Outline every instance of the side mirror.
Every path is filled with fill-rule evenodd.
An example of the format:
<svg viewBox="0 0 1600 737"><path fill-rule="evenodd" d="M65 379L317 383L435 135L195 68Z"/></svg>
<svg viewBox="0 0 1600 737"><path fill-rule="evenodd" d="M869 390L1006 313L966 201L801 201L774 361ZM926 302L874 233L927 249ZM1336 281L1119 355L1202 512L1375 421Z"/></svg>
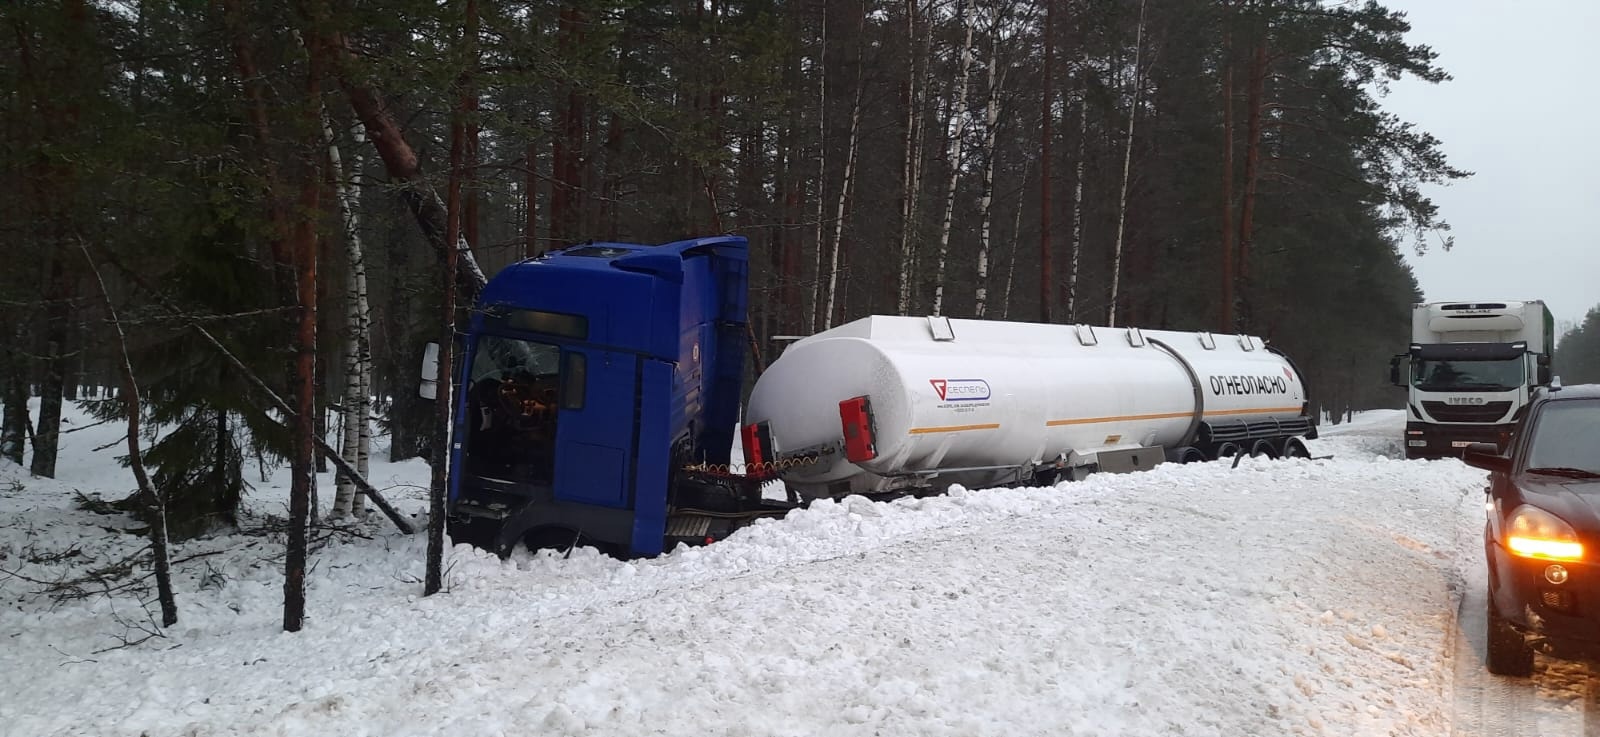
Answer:
<svg viewBox="0 0 1600 737"><path fill-rule="evenodd" d="M1402 365L1409 366L1409 354L1399 354L1392 357L1390 363L1390 383L1397 387L1405 388L1408 382L1402 380L1401 375L1401 371Z"/></svg>
<svg viewBox="0 0 1600 737"><path fill-rule="evenodd" d="M435 341L426 344L420 370L420 377L419 396L424 399L433 400L437 398L437 386L439 346Z"/></svg>
<svg viewBox="0 0 1600 737"><path fill-rule="evenodd" d="M1498 448L1493 443L1473 443L1464 450L1463 461L1473 467L1493 472L1509 472L1511 465L1511 459L1499 454Z"/></svg>
<svg viewBox="0 0 1600 737"><path fill-rule="evenodd" d="M1536 384L1539 386L1547 386L1551 384L1552 380L1551 359L1548 354L1538 354L1536 357Z"/></svg>

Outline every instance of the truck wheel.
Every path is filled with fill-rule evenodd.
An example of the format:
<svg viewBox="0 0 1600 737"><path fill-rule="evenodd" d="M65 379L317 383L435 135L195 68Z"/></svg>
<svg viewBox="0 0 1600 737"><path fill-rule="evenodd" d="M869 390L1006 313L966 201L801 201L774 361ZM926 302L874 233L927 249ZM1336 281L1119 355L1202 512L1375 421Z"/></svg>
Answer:
<svg viewBox="0 0 1600 737"><path fill-rule="evenodd" d="M1283 451L1283 457L1288 458L1294 458L1309 459L1311 456L1310 452L1303 440L1297 437L1291 437L1285 441Z"/></svg>
<svg viewBox="0 0 1600 737"><path fill-rule="evenodd" d="M1184 464L1202 462L1208 460L1202 450L1191 446L1185 446L1173 450L1169 459L1177 463Z"/></svg>
<svg viewBox="0 0 1600 737"><path fill-rule="evenodd" d="M1242 449L1237 444L1230 442L1223 442L1215 447L1213 456L1213 460L1225 458L1230 458L1239 455Z"/></svg>
<svg viewBox="0 0 1600 737"><path fill-rule="evenodd" d="M1251 456L1255 456L1264 457L1268 459L1276 459L1280 456L1277 449L1271 441L1267 439L1259 439L1253 444L1250 453Z"/></svg>
<svg viewBox="0 0 1600 737"><path fill-rule="evenodd" d="M1491 595L1487 613L1487 667L1490 672L1499 675L1515 677L1526 677L1531 674L1533 666L1533 649L1527 645L1525 636L1497 614L1494 607Z"/></svg>

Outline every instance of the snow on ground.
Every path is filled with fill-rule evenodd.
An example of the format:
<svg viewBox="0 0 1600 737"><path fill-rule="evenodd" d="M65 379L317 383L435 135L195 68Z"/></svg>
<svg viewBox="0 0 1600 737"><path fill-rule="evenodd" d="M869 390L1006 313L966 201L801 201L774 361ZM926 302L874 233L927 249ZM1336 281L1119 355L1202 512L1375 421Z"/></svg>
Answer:
<svg viewBox="0 0 1600 737"><path fill-rule="evenodd" d="M0 731L2 735L890 735L1446 735L1450 730L1452 624L1463 581L1481 563L1472 541L1481 529L1482 474L1454 461L1400 461L1401 414L1375 411L1325 431L1312 452L1332 459L1169 465L1143 474L1097 476L1051 489L959 490L945 497L874 504L858 498L826 503L748 528L716 545L625 563L580 550L568 558L522 552L505 562L462 545L449 552L448 595L420 597L425 538L401 536L376 514L359 528L366 537L334 538L313 555L307 629L281 633L281 535L258 531L179 545L179 624L137 645L117 647L153 628L137 598L125 592L56 602L42 585L116 562L144 546L131 520L76 510L73 490L120 499L133 483L104 446L121 433L113 424L68 434L59 481L33 479L16 467L0 464ZM374 463L374 481L409 515L425 509L426 465ZM284 510L286 472L251 491L249 530Z"/></svg>

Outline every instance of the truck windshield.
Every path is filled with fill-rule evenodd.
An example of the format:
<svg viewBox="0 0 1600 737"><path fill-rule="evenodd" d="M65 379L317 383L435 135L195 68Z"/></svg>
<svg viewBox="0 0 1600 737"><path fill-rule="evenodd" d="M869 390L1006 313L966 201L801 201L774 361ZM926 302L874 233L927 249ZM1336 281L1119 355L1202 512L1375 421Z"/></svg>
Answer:
<svg viewBox="0 0 1600 737"><path fill-rule="evenodd" d="M1417 389L1425 391L1508 391L1524 385L1526 378L1526 367L1521 357L1501 360L1419 360L1414 362L1413 383Z"/></svg>
<svg viewBox="0 0 1600 737"><path fill-rule="evenodd" d="M555 437L559 405L560 375L560 348L551 344L487 335L479 337L468 377L465 426L467 441L464 448L464 468L471 475L512 482L548 482L553 478Z"/></svg>
<svg viewBox="0 0 1600 737"><path fill-rule="evenodd" d="M1584 399L1547 402L1539 413L1532 434L1527 459L1528 469L1572 469L1600 473L1600 400Z"/></svg>

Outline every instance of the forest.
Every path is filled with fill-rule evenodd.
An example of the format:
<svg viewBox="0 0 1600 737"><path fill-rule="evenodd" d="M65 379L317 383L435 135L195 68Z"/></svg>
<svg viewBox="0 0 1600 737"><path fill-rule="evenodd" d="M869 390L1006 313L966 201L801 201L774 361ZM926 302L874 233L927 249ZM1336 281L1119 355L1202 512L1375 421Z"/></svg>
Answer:
<svg viewBox="0 0 1600 737"><path fill-rule="evenodd" d="M870 314L913 314L1260 334L1300 365L1317 409L1336 421L1352 410L1399 405L1384 367L1409 339L1409 309L1422 295L1402 253L1450 248L1449 227L1424 190L1464 177L1434 136L1382 109L1385 86L1401 77L1448 81L1429 47L1410 43L1405 15L1368 0L506 0L244 3L239 0L17 0L0 8L0 177L0 231L8 244L0 275L0 456L53 477L64 402L86 402L101 419L129 424L130 508L165 511L165 533L178 540L234 525L249 463L288 463L296 483L288 535L305 535L318 463L349 467L332 498L332 519L361 514L367 498L356 487L370 452L406 459L442 446L437 408L416 395L423 345L448 339L487 277L521 259L589 240L655 243L730 231L751 240L751 347L769 361L785 340Z"/></svg>

